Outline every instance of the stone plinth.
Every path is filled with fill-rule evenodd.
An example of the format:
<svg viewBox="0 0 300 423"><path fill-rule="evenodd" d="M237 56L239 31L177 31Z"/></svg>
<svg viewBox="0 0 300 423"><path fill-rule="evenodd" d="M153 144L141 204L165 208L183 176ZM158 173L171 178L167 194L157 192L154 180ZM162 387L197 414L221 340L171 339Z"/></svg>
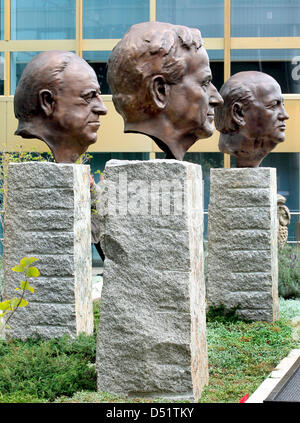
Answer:
<svg viewBox="0 0 300 423"><path fill-rule="evenodd" d="M277 204L276 181L276 168L233 168L231 169L211 169L210 203L208 217L208 245L207 268L207 280L206 284L208 304L215 306L224 305L228 310L238 307L237 314L241 317L251 320L273 321L278 319L278 274L277 251Z"/></svg>
<svg viewBox="0 0 300 423"><path fill-rule="evenodd" d="M130 396L150 396L190 398L199 399L203 387L208 381L205 306L205 289L203 273L203 242L202 173L199 165L173 160L125 161L112 160L107 163L105 170L105 187L102 201L101 244L106 256L104 264L102 296L100 310L101 314L97 345L97 360L98 390Z"/></svg>
<svg viewBox="0 0 300 423"><path fill-rule="evenodd" d="M46 338L58 337L67 334L74 337L81 332L92 334L93 328L91 262L91 220L89 180L89 165L61 164L43 162L9 163L7 185L7 201L5 213L4 240L4 274L5 296L10 298L16 295L15 287L19 286L22 274L11 271L12 267L19 263L20 259L25 256L33 256L39 259L35 264L40 269L40 277L30 280L36 291L26 295L30 305L17 311L9 323L12 328L9 332L9 336L25 339L36 334Z"/></svg>

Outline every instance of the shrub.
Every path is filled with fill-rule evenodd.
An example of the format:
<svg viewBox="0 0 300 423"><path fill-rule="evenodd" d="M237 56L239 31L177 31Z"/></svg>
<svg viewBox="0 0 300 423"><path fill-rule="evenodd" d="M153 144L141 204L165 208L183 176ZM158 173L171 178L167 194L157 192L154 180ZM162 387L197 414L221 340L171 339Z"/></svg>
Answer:
<svg viewBox="0 0 300 423"><path fill-rule="evenodd" d="M278 283L279 295L286 299L293 298L300 298L300 250L296 247L287 245L283 247L279 247L278 252Z"/></svg>
<svg viewBox="0 0 300 423"><path fill-rule="evenodd" d="M88 336L83 334L71 341L68 337L58 338L47 341L40 339L32 339L25 342L17 340L8 342L4 341L0 342L0 402L7 402L7 398L11 395L11 399L17 396L16 392L22 392L22 398L37 398L41 400L53 401L57 396L71 396L76 392L82 390L96 391L96 371L94 366L96 350L95 336Z"/></svg>

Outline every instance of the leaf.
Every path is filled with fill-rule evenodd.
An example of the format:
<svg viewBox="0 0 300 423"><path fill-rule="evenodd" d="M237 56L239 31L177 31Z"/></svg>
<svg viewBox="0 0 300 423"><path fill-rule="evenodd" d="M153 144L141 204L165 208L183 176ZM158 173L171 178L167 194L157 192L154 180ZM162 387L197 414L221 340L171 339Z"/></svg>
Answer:
<svg viewBox="0 0 300 423"><path fill-rule="evenodd" d="M27 290L33 293L34 293L34 288L31 286L30 286L28 281L21 281L20 284L20 288L16 288L16 290L21 290L19 289L26 290Z"/></svg>
<svg viewBox="0 0 300 423"><path fill-rule="evenodd" d="M33 257L25 257L20 260L20 264L25 267L29 266L33 263L38 260L37 258Z"/></svg>
<svg viewBox="0 0 300 423"><path fill-rule="evenodd" d="M12 300L7 300L5 301L0 303L0 310L4 311L8 310L12 310L11 301Z"/></svg>
<svg viewBox="0 0 300 423"><path fill-rule="evenodd" d="M16 272L24 272L25 269L24 266L20 265L17 265L13 267L12 270Z"/></svg>
<svg viewBox="0 0 300 423"><path fill-rule="evenodd" d="M15 297L13 298L10 300L9 300L11 305L13 308L17 307L18 304L20 300L20 299Z"/></svg>
<svg viewBox="0 0 300 423"><path fill-rule="evenodd" d="M18 308L24 307L28 305L28 301L24 299L21 299L20 304L19 303Z"/></svg>
<svg viewBox="0 0 300 423"><path fill-rule="evenodd" d="M28 267L30 268L26 269L25 275L28 277L38 277L40 273L38 269L35 267Z"/></svg>
<svg viewBox="0 0 300 423"><path fill-rule="evenodd" d="M29 282L27 281L21 281L20 284L20 288L24 290L25 288L26 290L29 285Z"/></svg>

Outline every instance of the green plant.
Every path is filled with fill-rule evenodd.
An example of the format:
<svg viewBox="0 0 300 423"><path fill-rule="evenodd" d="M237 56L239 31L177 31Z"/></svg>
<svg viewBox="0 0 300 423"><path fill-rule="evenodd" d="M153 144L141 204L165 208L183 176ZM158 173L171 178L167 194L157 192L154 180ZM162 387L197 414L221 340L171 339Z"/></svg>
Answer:
<svg viewBox="0 0 300 423"><path fill-rule="evenodd" d="M239 306L237 306L231 309L228 309L222 304L219 306L214 307L210 306L206 314L206 318L208 322L212 321L225 322L236 322L242 320L246 321L245 319L241 319L237 314L237 309L238 311Z"/></svg>
<svg viewBox="0 0 300 423"><path fill-rule="evenodd" d="M8 323L11 318L15 313L18 308L24 307L28 305L28 300L25 299L25 292L28 291L34 294L34 288L30 284L28 278L35 277L39 277L39 271L37 267L31 265L39 259L32 257L25 257L20 260L20 263L11 269L15 272L24 273L24 280L20 281L20 286L15 289L20 292L20 296L5 300L0 303L0 310L3 312L0 314L0 318L2 318L9 312L11 312L5 322L5 324L8 328Z"/></svg>
<svg viewBox="0 0 300 423"><path fill-rule="evenodd" d="M22 392L21 399L26 399L30 402L36 402L36 400L53 401L58 396L72 396L75 392L83 390L96 391L96 372L95 368L96 340L94 335L81 335L72 340L67 336L46 341L40 338L30 339L26 341L14 340L0 342L0 402L18 402L18 392Z"/></svg>
<svg viewBox="0 0 300 423"><path fill-rule="evenodd" d="M298 248L292 246L286 245L283 247L278 247L278 285L279 295L286 299L293 298L300 298L300 252Z"/></svg>

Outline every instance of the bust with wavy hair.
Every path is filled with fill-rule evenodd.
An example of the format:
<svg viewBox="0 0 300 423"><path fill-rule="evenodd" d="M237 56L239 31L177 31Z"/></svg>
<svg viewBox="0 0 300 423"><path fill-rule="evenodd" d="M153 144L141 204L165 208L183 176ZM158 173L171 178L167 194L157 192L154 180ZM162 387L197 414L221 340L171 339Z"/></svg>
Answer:
<svg viewBox="0 0 300 423"><path fill-rule="evenodd" d="M186 151L199 139L211 136L213 132L214 107L221 104L222 100L218 92L211 82L212 77L207 53L203 45L200 30L183 26L160 22L144 22L132 26L113 50L109 58L108 65L107 80L111 89L113 102L118 113L124 118L124 133L140 133L150 136L166 154L166 158L173 158L182 160Z"/></svg>

